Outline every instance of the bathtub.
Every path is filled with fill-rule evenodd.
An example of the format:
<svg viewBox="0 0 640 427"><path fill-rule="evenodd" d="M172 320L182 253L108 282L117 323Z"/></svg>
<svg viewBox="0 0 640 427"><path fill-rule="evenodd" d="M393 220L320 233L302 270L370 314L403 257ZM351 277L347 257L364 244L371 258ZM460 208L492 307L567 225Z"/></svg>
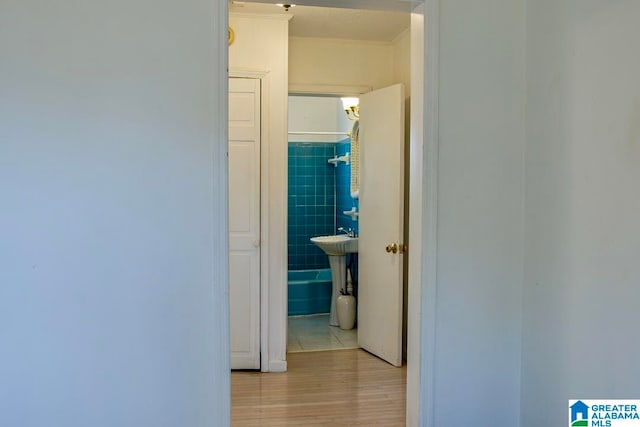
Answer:
<svg viewBox="0 0 640 427"><path fill-rule="evenodd" d="M331 273L330 269L319 269L317 270L298 270L288 271L288 315L303 315L323 313L329 313L331 301L332 284Z"/></svg>

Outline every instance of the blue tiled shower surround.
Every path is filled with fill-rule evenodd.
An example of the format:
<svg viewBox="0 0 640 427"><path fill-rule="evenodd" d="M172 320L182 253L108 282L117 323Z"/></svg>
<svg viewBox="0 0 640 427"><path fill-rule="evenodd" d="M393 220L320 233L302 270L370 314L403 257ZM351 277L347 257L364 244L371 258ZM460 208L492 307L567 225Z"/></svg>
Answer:
<svg viewBox="0 0 640 427"><path fill-rule="evenodd" d="M326 161L335 155L336 144L330 143L290 142L288 148L288 270L311 270L329 268L327 256L316 246L309 241L311 237L322 235L332 235L335 231L335 167Z"/></svg>
<svg viewBox="0 0 640 427"><path fill-rule="evenodd" d="M357 201L350 198L350 166L340 162L336 168L326 161L336 155L341 156L350 151L350 140L348 138L337 143L315 142L288 142L288 264L289 276L288 293L289 315L302 315L328 312L331 295L331 285L328 258L317 246L310 242L310 237L335 234L338 227L350 228L357 232L358 223L342 213L357 205ZM306 276L314 275L314 280L307 280Z"/></svg>

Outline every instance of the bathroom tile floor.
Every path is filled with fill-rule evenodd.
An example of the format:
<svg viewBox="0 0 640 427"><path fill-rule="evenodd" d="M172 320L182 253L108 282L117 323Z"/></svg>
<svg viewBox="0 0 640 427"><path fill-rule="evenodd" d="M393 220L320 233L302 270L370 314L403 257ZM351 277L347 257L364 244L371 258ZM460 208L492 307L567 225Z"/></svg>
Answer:
<svg viewBox="0 0 640 427"><path fill-rule="evenodd" d="M288 319L288 333L287 352L293 353L300 352L359 348L357 341L357 329L347 330L343 330L338 327L329 326L329 314L320 314L322 315L299 316L290 316Z"/></svg>

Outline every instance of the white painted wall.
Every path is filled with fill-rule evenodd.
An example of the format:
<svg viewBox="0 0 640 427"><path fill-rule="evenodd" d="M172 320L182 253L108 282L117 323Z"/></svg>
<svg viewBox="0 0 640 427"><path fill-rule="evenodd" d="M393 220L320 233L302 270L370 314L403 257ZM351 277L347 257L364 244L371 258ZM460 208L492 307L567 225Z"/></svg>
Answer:
<svg viewBox="0 0 640 427"><path fill-rule="evenodd" d="M640 315L637 304L640 299L640 263L640 192L640 58L637 54L637 43L640 38L640 3L633 1L603 2L597 1L538 0L527 2L527 98L528 104L526 166L526 254L523 350L522 427L566 424L567 400L571 398L634 398L640 394L640 347L636 338Z"/></svg>
<svg viewBox="0 0 640 427"><path fill-rule="evenodd" d="M519 425L520 397L523 249L523 175L525 76L524 48L525 0L487 0L481 1L440 1L439 78L439 148L437 186L437 275L435 279L435 352L433 360L426 362L430 370L422 376L431 383L432 392L424 395L423 408L431 409L433 426L465 426L472 422L481 425L511 427ZM421 351L429 353L428 342L423 341Z"/></svg>
<svg viewBox="0 0 640 427"><path fill-rule="evenodd" d="M226 245L226 140L215 137L226 124L225 39L211 34L226 34L226 2L187 0L180 2L124 1L96 2L58 1L55 5L35 0L5 1L0 3L0 240L0 425L25 427L56 426L208 426L229 424L229 363L228 340Z"/></svg>
<svg viewBox="0 0 640 427"><path fill-rule="evenodd" d="M293 87L308 85L345 86L365 86L370 90L384 87L394 83L393 44L389 42L371 42L335 39L289 37L289 84Z"/></svg>
<svg viewBox="0 0 640 427"><path fill-rule="evenodd" d="M393 50L393 77L394 83L402 83L405 87L405 95L408 99L411 95L411 45L412 41L410 27L396 37L392 44Z"/></svg>
<svg viewBox="0 0 640 427"><path fill-rule="evenodd" d="M263 224L262 250L268 255L262 259L261 274L268 282L261 295L268 308L268 330L263 334L262 339L268 338L267 360L263 357L262 370L275 371L286 371L286 350L287 290L286 285L287 253L286 210L287 188L287 116L288 76L287 62L288 17L281 15L264 15L230 14L229 22L235 33L235 41L229 48L229 71L253 72L267 72L263 80L262 95L264 99L262 120L263 128L261 145L262 149L262 187L261 196Z"/></svg>
<svg viewBox="0 0 640 427"><path fill-rule="evenodd" d="M289 97L289 106L288 127L290 132L339 132L346 133L351 131L353 123L348 118L344 111L342 102L339 97L303 96L293 95ZM303 142L306 141L316 142L320 141L331 142L343 141L348 135L344 134L340 135L321 135L315 134L311 135L289 134L289 141Z"/></svg>
<svg viewBox="0 0 640 427"><path fill-rule="evenodd" d="M331 39L328 33L326 38L289 37L290 60L289 65L289 83L291 87L324 85L330 87L338 86L347 87L366 87L370 90L384 87L397 83L404 83L408 98L410 89L410 32L408 28L391 42L377 42L335 39Z"/></svg>

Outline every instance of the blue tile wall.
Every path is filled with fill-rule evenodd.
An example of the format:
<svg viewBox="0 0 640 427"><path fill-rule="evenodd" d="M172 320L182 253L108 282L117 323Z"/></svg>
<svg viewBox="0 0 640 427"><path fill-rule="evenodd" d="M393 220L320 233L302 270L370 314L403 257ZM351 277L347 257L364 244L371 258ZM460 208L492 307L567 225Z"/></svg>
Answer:
<svg viewBox="0 0 640 427"><path fill-rule="evenodd" d="M316 246L309 239L314 236L335 234L336 184L335 167L326 161L336 154L336 145L331 143L289 142L288 151L288 270L304 270L328 268L328 257Z"/></svg>
<svg viewBox="0 0 640 427"><path fill-rule="evenodd" d="M340 163L336 169L336 228L341 227L347 230L351 229L357 234L359 233L358 222L351 219L351 217L343 214L344 211L349 211L354 207L359 211L358 200L351 198L350 188L351 172L351 165ZM350 254L346 260L351 269L354 288L354 294L357 298L358 268L358 258L357 254ZM350 152L350 139L348 138L336 144L336 154L340 156Z"/></svg>
<svg viewBox="0 0 640 427"><path fill-rule="evenodd" d="M340 163L336 169L336 223L337 227L342 227L347 230L351 229L358 233L358 222L353 220L348 216L343 214L344 211L348 211L355 207L359 210L358 201L351 198L350 191L351 168L351 164ZM336 154L340 156L350 152L350 139L348 138L336 144Z"/></svg>

